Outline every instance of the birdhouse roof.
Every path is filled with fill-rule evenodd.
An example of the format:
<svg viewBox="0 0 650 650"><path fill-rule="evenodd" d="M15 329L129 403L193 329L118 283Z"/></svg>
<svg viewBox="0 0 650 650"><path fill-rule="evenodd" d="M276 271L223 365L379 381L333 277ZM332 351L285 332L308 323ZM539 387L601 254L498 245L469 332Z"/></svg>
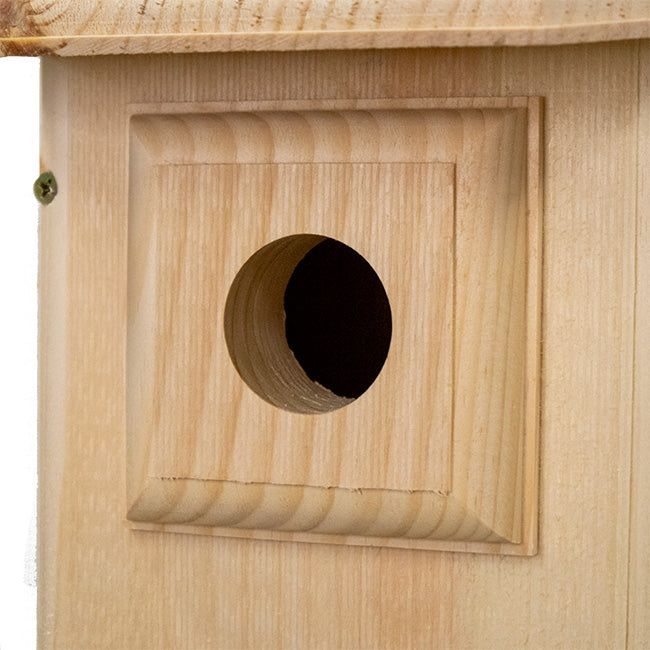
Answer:
<svg viewBox="0 0 650 650"><path fill-rule="evenodd" d="M224 2L173 0L124 0L118 3L111 0L6 0L0 3L0 55L40 56L45 55L77 56L82 55L235 51L497 46L549 45L646 38L650 38L650 2L646 0L470 0L463 2L452 0L229 0Z"/></svg>

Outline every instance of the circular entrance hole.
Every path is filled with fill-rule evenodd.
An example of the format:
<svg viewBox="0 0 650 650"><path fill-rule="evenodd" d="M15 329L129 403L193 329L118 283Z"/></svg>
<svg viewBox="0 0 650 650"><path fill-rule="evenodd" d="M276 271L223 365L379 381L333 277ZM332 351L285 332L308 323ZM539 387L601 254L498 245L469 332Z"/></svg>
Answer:
<svg viewBox="0 0 650 650"><path fill-rule="evenodd" d="M271 404L290 411L302 413L323 413L335 410L353 401L367 390L379 374L388 354L392 329L390 305L381 281L368 262L353 249L336 240L318 235L301 234L278 239L260 249L243 265L231 285L225 308L225 338L231 358L239 374L250 388Z"/></svg>

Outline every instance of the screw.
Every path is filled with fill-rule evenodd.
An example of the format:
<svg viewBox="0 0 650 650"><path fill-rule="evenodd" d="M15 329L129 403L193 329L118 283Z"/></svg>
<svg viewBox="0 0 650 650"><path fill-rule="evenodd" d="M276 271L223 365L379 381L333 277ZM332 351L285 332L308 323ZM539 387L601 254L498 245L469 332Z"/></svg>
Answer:
<svg viewBox="0 0 650 650"><path fill-rule="evenodd" d="M58 191L57 183L54 175L50 172L44 172L38 177L33 186L33 191L36 198L41 204L46 205L50 204L55 197Z"/></svg>

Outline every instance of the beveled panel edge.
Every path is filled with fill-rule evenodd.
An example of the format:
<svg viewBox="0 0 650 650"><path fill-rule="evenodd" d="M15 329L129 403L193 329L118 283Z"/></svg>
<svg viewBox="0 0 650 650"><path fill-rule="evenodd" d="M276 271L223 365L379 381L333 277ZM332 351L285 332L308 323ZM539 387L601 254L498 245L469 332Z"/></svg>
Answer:
<svg viewBox="0 0 650 650"><path fill-rule="evenodd" d="M514 555L535 555L536 547L531 539L507 540L494 533L453 495L427 491L355 490L340 488L190 479L170 477L163 478L147 477L141 492L127 513L127 525L136 530L197 534L284 541L394 547L428 550L441 550Z"/></svg>

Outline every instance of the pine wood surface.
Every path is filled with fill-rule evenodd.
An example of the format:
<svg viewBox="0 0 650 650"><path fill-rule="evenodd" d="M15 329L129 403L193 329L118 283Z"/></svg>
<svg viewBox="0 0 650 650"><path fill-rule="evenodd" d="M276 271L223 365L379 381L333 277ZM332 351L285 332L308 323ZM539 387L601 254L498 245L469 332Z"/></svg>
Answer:
<svg viewBox="0 0 650 650"><path fill-rule="evenodd" d="M639 123L642 127L639 134L637 157L639 176L637 203L637 239L636 258L637 284L635 318L634 400L632 460L630 553L629 580L629 617L628 644L630 648L644 647L650 638L650 556L648 541L650 537L650 509L647 502L650 489L650 405L647 397L650 385L650 129L650 43L645 41L640 48L639 99Z"/></svg>
<svg viewBox="0 0 650 650"><path fill-rule="evenodd" d="M118 3L105 0L82 0L72 3L62 0L9 0L0 4L0 55L23 55L36 56L54 54L65 56L136 53L365 48L543 45L630 39L650 37L650 7L645 0L619 0L615 2L600 0L546 0L542 2L487 0L459 3L455 0L385 0L377 1L339 0L303 2L296 0L242 0L237 2L126 0Z"/></svg>
<svg viewBox="0 0 650 650"><path fill-rule="evenodd" d="M127 438L132 449L130 520L167 524L189 523L344 534L343 542L393 544L371 536L514 542L509 552L534 552L535 468L539 382L539 211L538 206L539 100L503 98L356 101L351 104L323 101L202 105L198 115L186 105L135 106L131 126L129 296L127 370ZM384 282L393 311L393 340L385 367L369 392L348 407L314 417L282 410L262 400L241 382L231 362L220 326L229 285L246 257L272 240L297 232L324 233L356 248L375 268ZM288 349L271 361L273 372L293 356ZM256 382L264 369L258 360L250 375ZM246 331L240 313L231 331ZM280 281L272 266L266 275Z"/></svg>
<svg viewBox="0 0 650 650"><path fill-rule="evenodd" d="M640 163L648 144L647 100L639 105L640 89L647 88L648 47L630 43L552 48L335 53L203 55L42 61L45 87L42 162L59 180L60 196L41 213L41 372L39 512L39 644L45 648L275 648L279 647L340 648L550 648L642 647L647 639L647 461L644 396L650 387L639 361L647 355L646 264L640 260L647 245L646 166ZM126 103L244 101L294 98L479 97L508 95L544 97L544 226L539 554L529 558L233 539L131 530L126 525L126 388L127 140Z"/></svg>
<svg viewBox="0 0 650 650"><path fill-rule="evenodd" d="M131 343L127 357L130 390L134 392L128 435L145 436L150 453L146 471L151 476L198 478L364 488L449 490L451 418L452 268L454 165L406 163L386 164L261 164L163 166L159 174L149 173L154 185L140 188L149 199L145 219L153 224L151 242L137 241L130 256L130 268L137 277L141 266L153 259L144 273L156 279L143 282L157 293L153 298L133 293L134 308L128 317L140 325L129 329ZM390 355L372 390L345 408L317 415L290 412L264 401L241 381L227 351L222 322L227 293L238 270L250 255L269 242L294 233L323 233L344 242L372 261L386 282L396 324ZM398 283L408 283L423 297L418 301L399 291ZM440 284L423 291L417 283L416 272ZM420 247L412 246L411 227L421 234ZM397 399L404 384L412 385L408 399ZM383 245L380 251L368 229L374 226ZM378 224L371 218L378 213L387 222ZM432 328L422 332L422 322L432 322ZM401 271L412 255L408 274ZM240 317L233 329L244 329ZM377 203L382 192L388 204ZM424 410L412 405L426 403Z"/></svg>

